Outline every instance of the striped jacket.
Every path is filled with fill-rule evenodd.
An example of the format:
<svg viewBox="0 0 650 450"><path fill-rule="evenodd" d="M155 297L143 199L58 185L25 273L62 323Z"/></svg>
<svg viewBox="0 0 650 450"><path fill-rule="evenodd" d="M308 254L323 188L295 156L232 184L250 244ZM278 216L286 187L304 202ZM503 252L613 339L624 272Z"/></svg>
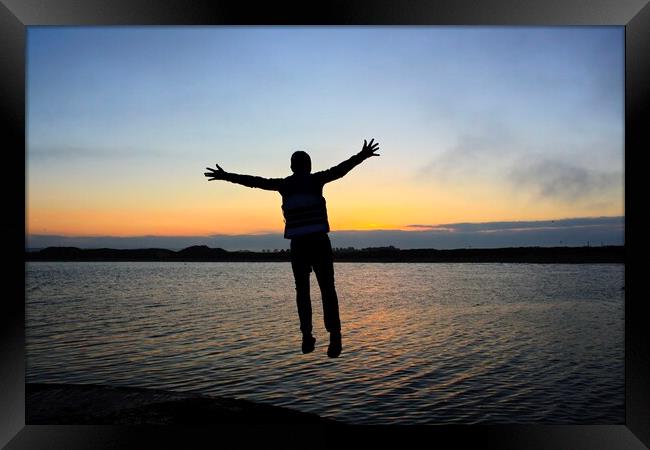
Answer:
<svg viewBox="0 0 650 450"><path fill-rule="evenodd" d="M278 191L282 197L282 208L285 224L284 237L288 239L312 233L324 232L326 233L330 231L327 214L326 201L322 194L323 186L327 183L342 177L366 158L360 154L356 154L347 160L329 169L315 173L301 174L294 174L284 178L268 178L230 173L225 173L223 177L224 180L250 187L267 190Z"/></svg>

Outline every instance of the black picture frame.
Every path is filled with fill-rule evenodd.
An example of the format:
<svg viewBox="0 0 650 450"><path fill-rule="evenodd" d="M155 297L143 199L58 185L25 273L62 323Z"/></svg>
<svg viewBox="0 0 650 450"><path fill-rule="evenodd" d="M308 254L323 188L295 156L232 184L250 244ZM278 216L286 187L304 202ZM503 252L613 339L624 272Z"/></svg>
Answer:
<svg viewBox="0 0 650 450"><path fill-rule="evenodd" d="M648 310L641 279L648 274L648 238L642 222L643 210L647 203L639 186L642 179L643 151L648 149L650 89L650 7L647 0L467 0L445 1L417 0L344 0L296 3L224 1L75 0L2 0L0 7L1 106L3 122L8 125L5 135L5 182L8 174L25 174L25 61L26 27L35 25L274 25L617 25L625 27L626 43L625 114L625 358L626 404L624 425L563 426L521 425L482 426L445 425L422 427L349 427L325 428L321 426L235 426L191 427L63 426L25 425L25 314L24 310L25 194L25 183L11 181L4 192L11 212L1 224L6 245L10 249L3 275L6 292L3 301L0 377L0 404L2 408L0 443L8 449L39 448L192 448L198 446L225 447L325 447L347 445L347 438L362 438L364 447L408 445L406 440L425 439L422 445L446 448L470 447L512 449L641 449L650 447L650 338L647 326Z"/></svg>

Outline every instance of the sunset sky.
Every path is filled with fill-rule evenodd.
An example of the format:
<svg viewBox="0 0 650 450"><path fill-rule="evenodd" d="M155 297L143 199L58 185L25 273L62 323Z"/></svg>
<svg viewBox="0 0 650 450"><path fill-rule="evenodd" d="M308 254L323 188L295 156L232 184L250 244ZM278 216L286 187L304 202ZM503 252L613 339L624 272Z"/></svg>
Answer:
<svg viewBox="0 0 650 450"><path fill-rule="evenodd" d="M618 217L624 215L624 27L150 27L29 27L27 43L27 234L84 237L191 236L277 234L283 230L280 194L206 179L202 173L216 162L227 171L270 177L289 176L289 157L296 149L310 153L314 171L330 168L360 150L364 139L375 138L380 144L380 157L368 159L342 179L325 186L331 230L429 230L445 224L560 220L571 218Z"/></svg>

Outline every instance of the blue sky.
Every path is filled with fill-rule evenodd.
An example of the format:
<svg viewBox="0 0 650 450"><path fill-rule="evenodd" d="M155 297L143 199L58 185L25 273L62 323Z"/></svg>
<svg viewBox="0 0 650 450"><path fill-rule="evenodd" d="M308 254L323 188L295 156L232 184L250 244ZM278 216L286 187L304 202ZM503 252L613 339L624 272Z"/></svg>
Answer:
<svg viewBox="0 0 650 450"><path fill-rule="evenodd" d="M431 225L470 222L528 221L623 215L624 28L616 27L28 27L27 233L32 235L89 236L195 236L276 233L282 228L279 197L227 184L205 183L203 168L218 163L228 171L273 177L288 176L289 154L301 148L311 154L315 170L326 169L357 152L364 138L375 137L381 144L381 157L372 159L326 190L332 226L336 231L407 230L411 224Z"/></svg>

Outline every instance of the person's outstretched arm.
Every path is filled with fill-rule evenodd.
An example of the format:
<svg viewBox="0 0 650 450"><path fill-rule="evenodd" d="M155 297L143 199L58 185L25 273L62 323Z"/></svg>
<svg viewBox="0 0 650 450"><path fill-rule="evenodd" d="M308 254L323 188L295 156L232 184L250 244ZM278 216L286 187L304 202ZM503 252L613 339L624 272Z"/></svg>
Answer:
<svg viewBox="0 0 650 450"><path fill-rule="evenodd" d="M217 163L216 165L216 169L206 168L209 172L205 172L204 175L209 178L208 181L219 180L223 180L253 188L258 188L266 190L279 190L282 179L278 178L266 178L255 176L245 175L225 172Z"/></svg>
<svg viewBox="0 0 650 450"><path fill-rule="evenodd" d="M322 179L323 184L330 182L343 177L352 169L368 158L380 155L376 152L379 148L379 143L374 143L374 137L369 143L364 140L364 144L362 150L345 161L329 169L314 174Z"/></svg>

